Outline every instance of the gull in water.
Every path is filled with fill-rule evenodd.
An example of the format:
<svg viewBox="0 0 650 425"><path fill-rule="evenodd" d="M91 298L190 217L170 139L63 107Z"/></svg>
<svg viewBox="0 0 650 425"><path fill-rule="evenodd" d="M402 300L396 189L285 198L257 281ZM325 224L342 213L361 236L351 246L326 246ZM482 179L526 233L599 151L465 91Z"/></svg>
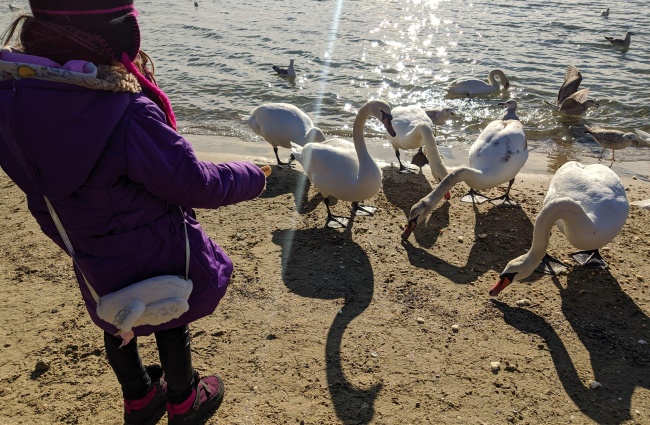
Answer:
<svg viewBox="0 0 650 425"><path fill-rule="evenodd" d="M437 126L446 124L446 122L452 118L455 114L453 110L448 108L439 109L427 110L425 111L427 115L431 120L434 125L434 136L438 135L437 134Z"/></svg>
<svg viewBox="0 0 650 425"><path fill-rule="evenodd" d="M605 149L612 149L612 162L615 162L615 150L623 149L632 145L637 146L639 145L637 135L630 132L626 133L622 131L597 127L591 127L585 124L585 133L591 135L596 142L603 148L599 158L599 162L601 161Z"/></svg>
<svg viewBox="0 0 650 425"><path fill-rule="evenodd" d="M273 68L278 74L278 75L286 77L296 77L296 73L294 67L294 61L295 60L291 59L288 67L286 68L274 65L273 64Z"/></svg>
<svg viewBox="0 0 650 425"><path fill-rule="evenodd" d="M628 31L623 39L617 39L613 37L610 37L606 36L605 39L609 41L613 46L622 48L625 51L629 49L629 47L631 40L631 35L635 35L635 33Z"/></svg>
<svg viewBox="0 0 650 425"><path fill-rule="evenodd" d="M608 17L609 15L610 8L605 8L607 9L603 9L600 14L601 17Z"/></svg>
<svg viewBox="0 0 650 425"><path fill-rule="evenodd" d="M564 81L558 92L556 104L545 101L544 102L553 107L560 112L569 115L581 115L589 109L592 106L599 108L599 104L592 100L587 98L589 88L577 90L582 80L582 76L578 69L573 65L568 65L565 74Z"/></svg>

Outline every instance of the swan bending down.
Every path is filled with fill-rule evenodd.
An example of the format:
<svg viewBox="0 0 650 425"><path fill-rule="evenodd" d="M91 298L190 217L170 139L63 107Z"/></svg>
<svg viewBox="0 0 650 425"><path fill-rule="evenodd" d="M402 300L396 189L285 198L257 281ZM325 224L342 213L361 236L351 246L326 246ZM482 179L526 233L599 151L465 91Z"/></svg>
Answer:
<svg viewBox="0 0 650 425"><path fill-rule="evenodd" d="M504 89L508 89L510 83L504 72L498 69L494 69L488 73L488 82L479 79L471 78L463 78L457 79L451 82L448 87L448 91L453 94L470 96L477 95L488 94L500 90L500 82ZM497 77L498 81L494 79Z"/></svg>
<svg viewBox="0 0 650 425"><path fill-rule="evenodd" d="M379 100L372 100L363 105L359 110L355 119L352 132L353 142L338 138L329 139L321 143L309 143L303 147L291 142L292 152L315 188L320 192L324 199L328 214L326 227L347 227L348 218L332 215L330 208L330 197L346 201L352 202L353 208L352 213L359 215L373 215L375 208L359 205L359 202L372 197L378 193L381 187L382 174L380 169L368 152L363 133L364 126L369 117L373 116L381 121L390 135L396 135L391 123L392 119L390 106L386 102Z"/></svg>
<svg viewBox="0 0 650 425"><path fill-rule="evenodd" d="M545 101L543 101L559 112L569 115L581 115L587 111L589 107L593 106L597 108L600 106L594 100L586 99L590 88L585 88L581 90L578 89L582 80L582 76L579 70L573 65L568 65L566 69L563 83L558 92L557 100L555 104Z"/></svg>
<svg viewBox="0 0 650 425"><path fill-rule="evenodd" d="M469 167L460 167L448 174L433 191L413 205L410 212L407 226L401 237L406 240L418 224L424 221L437 205L444 195L448 191L456 184L463 181L471 188L470 193L461 199L466 202L479 202L501 200L503 205L517 205L509 197L509 192L516 175L525 163L528 157L527 142L522 123L517 119L491 121L482 132L469 150ZM509 183L505 194L500 197L489 199L477 194L474 189L489 189L507 182ZM510 110L507 115L513 115L517 105L515 100L510 100L498 105L504 105Z"/></svg>
<svg viewBox="0 0 650 425"><path fill-rule="evenodd" d="M566 236L572 246L583 251L571 255L581 264L604 269L606 265L598 253L598 249L612 241L622 229L627 219L629 207L624 187L618 176L607 166L600 164L585 165L572 161L561 166L552 179L543 206L535 220L532 245L528 252L510 261L503 270L497 283L490 289L489 294L495 296L515 280L520 280L530 275L540 264L547 273L558 273L557 265L565 266L546 254L549 243L550 233L554 224Z"/></svg>
<svg viewBox="0 0 650 425"><path fill-rule="evenodd" d="M290 141L302 146L309 142L323 142L326 138L324 134L320 128L314 126L312 121L307 114L297 107L291 104L283 103L268 103L256 107L251 113L249 117L245 118L247 124L254 132L262 137L273 146L278 166L288 165L291 163L291 159L287 162L282 162L278 155L278 146L291 149Z"/></svg>

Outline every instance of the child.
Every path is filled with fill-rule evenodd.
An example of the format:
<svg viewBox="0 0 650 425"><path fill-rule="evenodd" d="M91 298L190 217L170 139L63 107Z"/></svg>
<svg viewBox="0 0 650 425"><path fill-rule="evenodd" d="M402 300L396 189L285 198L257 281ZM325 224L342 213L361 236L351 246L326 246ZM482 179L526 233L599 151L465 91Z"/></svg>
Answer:
<svg viewBox="0 0 650 425"><path fill-rule="evenodd" d="M46 235L68 252L43 197L51 203L74 250L75 271L83 299L93 322L103 330L107 358L123 390L126 424L156 424L167 410L170 424L200 424L217 409L224 395L223 382L215 375L201 378L192 367L188 323L212 313L225 293L233 267L228 257L203 231L191 208L214 208L256 198L265 187L265 175L256 165L246 162L215 164L198 160L189 143L175 130L175 119L169 100L156 84L147 55L140 51L140 35L133 0L30 0L32 16L22 16L6 31L5 46L17 37L17 46L0 50L0 166L26 194L29 209ZM116 327L98 317L91 287L100 297L152 276L185 274L186 236L189 241L189 278L194 286L188 300L190 309L179 317L158 325L134 326L132 339L121 337ZM137 348L137 337L154 333L162 366L143 367Z"/></svg>

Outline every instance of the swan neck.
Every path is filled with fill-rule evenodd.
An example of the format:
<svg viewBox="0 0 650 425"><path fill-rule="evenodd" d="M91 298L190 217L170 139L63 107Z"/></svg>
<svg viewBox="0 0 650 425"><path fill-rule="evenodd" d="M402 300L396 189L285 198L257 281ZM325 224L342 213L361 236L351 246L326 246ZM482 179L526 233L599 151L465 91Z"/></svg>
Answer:
<svg viewBox="0 0 650 425"><path fill-rule="evenodd" d="M549 243L550 233L557 220L562 219L568 226L579 226L587 230L592 223L580 204L569 198L558 198L550 201L546 203L539 213L534 223L533 238L531 247L527 254L529 260L538 265L546 253Z"/></svg>
<svg viewBox="0 0 650 425"><path fill-rule="evenodd" d="M365 124L367 120L370 115L368 105L366 104L359 110L355 119L352 132L355 149L357 153L358 158L360 162L367 157L370 158L365 141L364 134L364 130Z"/></svg>
<svg viewBox="0 0 650 425"><path fill-rule="evenodd" d="M467 167L462 167L451 172L441 180L437 187L428 195L423 200L427 207L427 212L432 211L447 192L452 189L454 185L462 181L466 182L475 178L479 178L483 173L479 170Z"/></svg>
<svg viewBox="0 0 650 425"><path fill-rule="evenodd" d="M445 165L442 157L439 152L433 133L430 126L426 125L423 129L423 134L425 150L425 155L429 163L431 170L433 176L439 181L445 178L449 173L449 172Z"/></svg>

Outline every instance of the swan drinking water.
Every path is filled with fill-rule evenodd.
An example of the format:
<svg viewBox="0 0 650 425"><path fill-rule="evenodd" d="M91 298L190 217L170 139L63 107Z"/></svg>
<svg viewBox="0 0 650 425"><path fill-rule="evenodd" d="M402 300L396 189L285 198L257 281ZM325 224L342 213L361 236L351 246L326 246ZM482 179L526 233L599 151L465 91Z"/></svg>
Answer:
<svg viewBox="0 0 650 425"><path fill-rule="evenodd" d="M581 264L597 268L605 268L606 264L599 255L598 249L610 242L619 234L627 219L629 207L624 187L619 177L607 166L600 164L585 165L571 160L560 167L552 179L543 206L535 220L532 245L528 252L510 261L503 270L497 283L490 289L489 294L495 296L515 280L521 280L528 276L542 263L542 268L553 275L566 266L546 253L549 243L550 233L554 224L563 233L574 247L583 251L571 255Z"/></svg>
<svg viewBox="0 0 650 425"><path fill-rule="evenodd" d="M381 187L382 174L380 169L368 152L363 133L364 126L369 116L374 116L383 123L386 129L391 136L395 135L392 125L391 107L385 102L380 100L372 100L363 105L358 111L352 130L353 142L338 138L329 139L321 143L309 143L303 147L292 142L292 152L315 188L320 192L324 199L328 214L326 223L327 227L347 227L348 218L333 215L330 210L330 197L345 201L352 202L354 215L373 215L376 208L359 205L359 202L372 197L378 193Z"/></svg>
<svg viewBox="0 0 650 425"><path fill-rule="evenodd" d="M488 82L479 79L471 78L463 78L457 79L451 82L448 87L448 91L453 94L470 96L488 94L500 90L501 84L504 89L508 89L510 83L504 72L498 69L494 69L488 73Z"/></svg>
<svg viewBox="0 0 650 425"><path fill-rule="evenodd" d="M516 175L525 163L528 157L527 142L522 123L517 119L499 119L491 122L482 132L469 150L469 167L460 167L448 174L433 191L413 205L410 211L408 224L401 237L406 240L417 225L425 220L445 194L456 184L463 181L471 188L469 194L461 199L467 202L479 202L501 200L503 205L516 205L509 197L509 192ZM489 199L478 194L475 189L488 189L507 182L509 183L506 193L500 197ZM517 104L513 99L499 104L507 107L509 111L505 116L516 117L515 111Z"/></svg>
<svg viewBox="0 0 650 425"><path fill-rule="evenodd" d="M254 132L264 138L273 148L276 158L278 166L289 165L291 161L287 162L282 162L278 155L278 146L291 149L290 141L302 146L309 142L321 142L326 139L324 134L320 128L314 126L312 121L307 114L297 107L293 105L285 103L268 103L256 107L251 113L249 117L245 118L247 124Z"/></svg>

